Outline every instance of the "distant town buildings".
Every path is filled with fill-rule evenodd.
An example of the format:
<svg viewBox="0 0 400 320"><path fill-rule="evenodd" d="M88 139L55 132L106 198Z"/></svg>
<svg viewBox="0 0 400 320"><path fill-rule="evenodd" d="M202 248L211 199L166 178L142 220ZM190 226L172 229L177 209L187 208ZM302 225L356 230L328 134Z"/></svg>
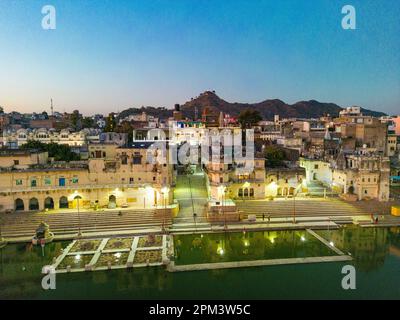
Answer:
<svg viewBox="0 0 400 320"><path fill-rule="evenodd" d="M149 161L148 156L159 156L160 151L152 146L163 143L167 150L178 150L187 146L200 148L208 145L211 133L219 134L228 132L233 135L245 135L236 118L219 111L214 106L204 107L201 114L196 110L194 119L185 118L180 105L175 105L170 117L164 118L154 116L141 111L123 117L119 114L84 116L77 110L70 114L57 112L24 114L0 112L0 187L3 198L1 210L12 210L21 211L60 208L75 208L78 204L85 208L104 207L153 207L173 203L174 176L188 164L170 162L154 164ZM318 196L337 195L353 201L371 199L388 202L390 195L390 184L400 183L399 145L400 147L400 116L379 118L363 115L361 107L349 107L341 111L338 117L327 115L315 119L283 118L276 115L272 121L263 120L253 125L254 135L254 157L234 159L227 163L210 158L205 162L200 162L195 166L205 174L209 199L213 209L226 205L226 201L314 195ZM80 156L80 161L61 162L49 157L47 152L20 148L30 141L67 145ZM221 155L233 153L221 144ZM170 161L171 155L168 151L167 157Z"/></svg>

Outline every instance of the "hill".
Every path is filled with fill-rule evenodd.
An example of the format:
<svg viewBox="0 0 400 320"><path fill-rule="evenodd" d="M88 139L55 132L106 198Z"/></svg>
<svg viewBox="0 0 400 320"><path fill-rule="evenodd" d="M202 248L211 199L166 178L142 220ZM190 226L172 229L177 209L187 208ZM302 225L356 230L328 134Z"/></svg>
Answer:
<svg viewBox="0 0 400 320"><path fill-rule="evenodd" d="M315 100L297 102L291 105L284 102L278 99L265 100L258 103L235 103L228 102L222 99L213 91L205 91L205 92L181 105L181 109L185 117L193 119L195 115L195 110L197 106L198 115L200 118L204 107L211 107L217 112L221 111L235 117L243 110L247 108L252 108L259 111L263 118L271 121L276 113L283 118L293 117L298 118L317 118L329 114L332 116L339 116L339 111L344 109L336 104L319 102ZM172 110L164 108L144 107L139 108L130 108L123 111L119 114L119 118L123 118L132 114L137 114L145 111L147 114L162 118L166 118L172 116ZM378 117L385 115L385 113L369 110L362 108L363 114Z"/></svg>

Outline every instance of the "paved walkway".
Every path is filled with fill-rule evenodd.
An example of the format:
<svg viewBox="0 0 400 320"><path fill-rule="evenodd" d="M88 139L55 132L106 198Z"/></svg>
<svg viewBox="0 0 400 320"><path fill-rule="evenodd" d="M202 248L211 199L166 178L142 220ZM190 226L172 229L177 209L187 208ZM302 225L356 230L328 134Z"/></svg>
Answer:
<svg viewBox="0 0 400 320"><path fill-rule="evenodd" d="M353 259L349 256L345 255L341 255L337 256L310 257L300 258L274 259L263 260L243 261L230 262L212 263L197 264L183 265L176 265L172 262L168 265L167 270L171 272L194 271L233 268L251 267L260 266L269 266L274 265L295 264L314 263L327 262L350 261Z"/></svg>
<svg viewBox="0 0 400 320"><path fill-rule="evenodd" d="M177 176L176 186L174 190L174 197L179 203L180 210L177 217L174 219L174 223L194 223L193 217L193 213L197 214L196 220L198 223L205 222L205 209L207 204L208 198L206 183L205 177L203 173L199 173L191 175L181 175Z"/></svg>

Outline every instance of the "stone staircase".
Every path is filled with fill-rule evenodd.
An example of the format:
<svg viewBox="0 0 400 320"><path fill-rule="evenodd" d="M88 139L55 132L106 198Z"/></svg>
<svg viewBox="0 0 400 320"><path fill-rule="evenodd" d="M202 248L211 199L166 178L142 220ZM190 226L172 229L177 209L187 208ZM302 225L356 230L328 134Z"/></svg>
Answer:
<svg viewBox="0 0 400 320"><path fill-rule="evenodd" d="M80 227L82 233L100 233L104 232L137 230L144 229L162 227L163 222L166 228L170 227L172 223L171 217L164 218L155 215L155 210L149 209L140 209L136 210L124 210L120 216L118 211L96 212L82 212L78 215L76 212L56 213L19 213L3 214L2 231L2 235L8 239L33 236L38 225L43 221L49 224L51 231L56 235L66 235L77 234Z"/></svg>
<svg viewBox="0 0 400 320"><path fill-rule="evenodd" d="M364 215L366 213L360 209L355 207L350 204L338 199L306 199L308 200L298 199L294 200L290 198L286 200L260 201L256 200L251 201L237 201L236 204L239 210L246 215L255 215L259 218L262 218L263 212L266 220L268 214L272 217L292 216L295 207L296 212L296 216L343 216Z"/></svg>

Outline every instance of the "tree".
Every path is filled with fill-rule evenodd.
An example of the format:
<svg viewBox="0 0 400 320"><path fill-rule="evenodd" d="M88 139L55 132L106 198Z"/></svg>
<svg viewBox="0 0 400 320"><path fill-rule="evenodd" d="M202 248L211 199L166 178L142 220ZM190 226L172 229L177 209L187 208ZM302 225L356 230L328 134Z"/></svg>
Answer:
<svg viewBox="0 0 400 320"><path fill-rule="evenodd" d="M242 129L250 128L255 125L260 121L262 120L262 118L259 112L259 111L252 109L249 108L242 111L240 113L238 117L238 121L240 124Z"/></svg>
<svg viewBox="0 0 400 320"><path fill-rule="evenodd" d="M284 165L284 160L286 160L286 156L283 150L273 145L269 145L271 146L266 146L264 150L264 154L266 161L266 166L269 167L279 167Z"/></svg>
<svg viewBox="0 0 400 320"><path fill-rule="evenodd" d="M74 110L72 114L71 115L71 122L72 128L76 131L77 131L81 130L82 126L82 116L79 112L78 110Z"/></svg>
<svg viewBox="0 0 400 320"><path fill-rule="evenodd" d="M55 143L51 143L47 144L37 141L32 140L28 142L21 146L21 149L36 149L40 151L47 151L49 156L50 157L54 157L55 161L75 161L80 160L79 155L71 151L71 148L67 145L63 145Z"/></svg>
<svg viewBox="0 0 400 320"><path fill-rule="evenodd" d="M131 124L127 121L123 121L123 122L116 126L115 131L116 132L120 133L124 133L128 134L128 141L132 141L133 139L133 128Z"/></svg>
<svg viewBox="0 0 400 320"><path fill-rule="evenodd" d="M93 128L97 126L97 125L94 120L93 118L89 117L84 117L82 120L82 128Z"/></svg>
<svg viewBox="0 0 400 320"><path fill-rule="evenodd" d="M114 132L115 128L116 128L116 124L115 115L114 113L110 113L106 119L106 124L104 130L106 132Z"/></svg>

